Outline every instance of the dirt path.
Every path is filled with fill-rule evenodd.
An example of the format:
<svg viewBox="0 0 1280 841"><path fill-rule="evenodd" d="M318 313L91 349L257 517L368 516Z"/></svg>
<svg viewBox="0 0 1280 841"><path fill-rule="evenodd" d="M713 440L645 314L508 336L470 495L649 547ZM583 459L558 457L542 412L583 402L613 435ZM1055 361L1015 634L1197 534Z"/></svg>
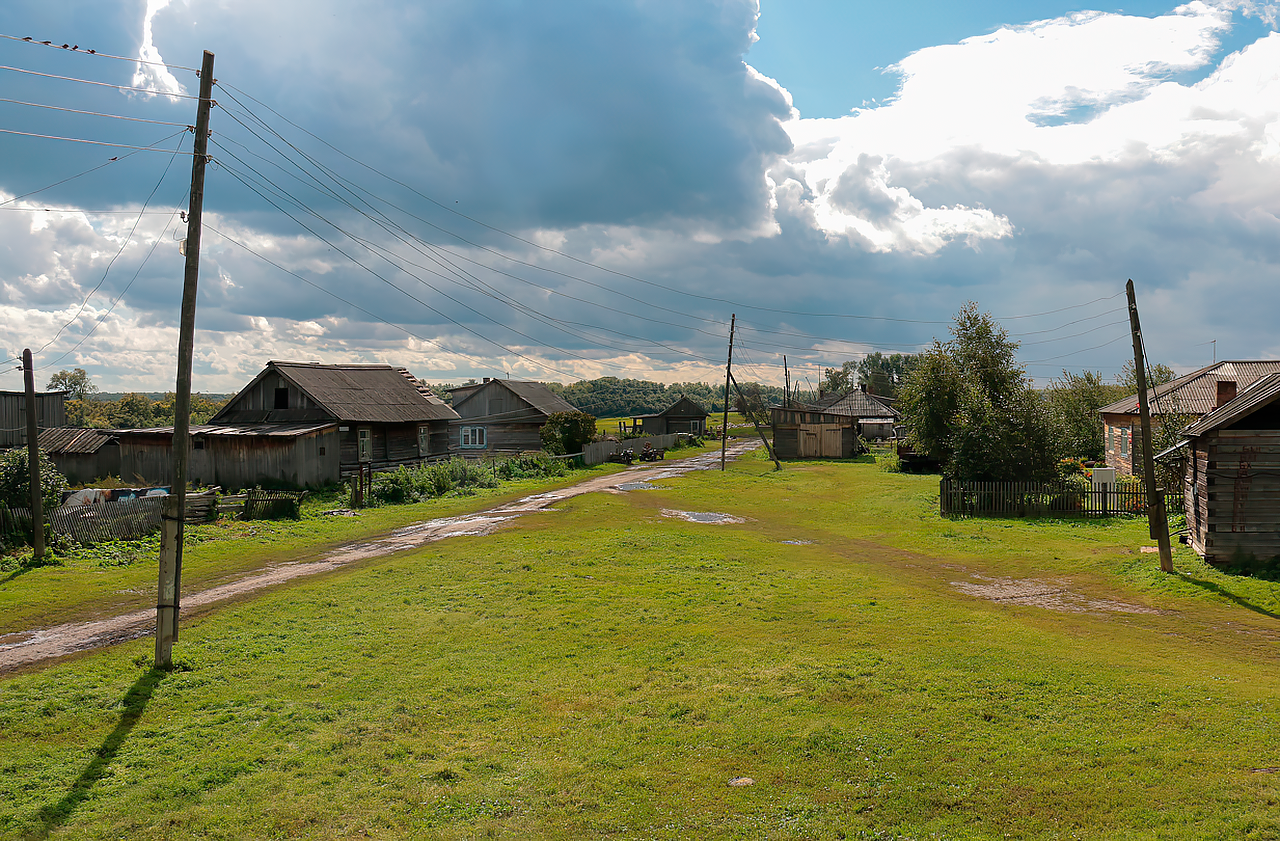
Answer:
<svg viewBox="0 0 1280 841"><path fill-rule="evenodd" d="M547 510L557 502L591 492L624 492L628 485L681 476L687 472L709 469L719 465L720 454L715 452L648 466L634 466L622 472L591 479L566 488L527 497L508 504L472 514L417 523L371 541L339 547L311 561L282 563L232 582L195 593L183 594L181 614L185 616L205 610L213 604L302 577L327 572L354 562L415 548L450 537L488 534L517 517ZM0 673L35 663L150 635L154 632L155 608L146 608L122 615L96 620L68 623L43 629L0 635ZM730 458L759 447L759 441L738 441L728 447Z"/></svg>

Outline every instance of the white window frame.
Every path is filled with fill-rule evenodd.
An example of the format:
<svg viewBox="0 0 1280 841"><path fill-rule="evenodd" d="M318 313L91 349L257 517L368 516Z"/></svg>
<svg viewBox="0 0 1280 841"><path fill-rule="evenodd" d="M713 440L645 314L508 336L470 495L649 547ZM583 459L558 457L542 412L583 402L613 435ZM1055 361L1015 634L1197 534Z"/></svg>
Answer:
<svg viewBox="0 0 1280 841"><path fill-rule="evenodd" d="M373 459L372 455L373 445L372 432L371 428L364 427L357 430L357 453L359 462L371 462Z"/></svg>
<svg viewBox="0 0 1280 841"><path fill-rule="evenodd" d="M487 442L486 427L482 426L464 426L460 428L460 448L469 449L482 449L487 447Z"/></svg>
<svg viewBox="0 0 1280 841"><path fill-rule="evenodd" d="M430 455L430 427L427 425L420 425L418 428L418 447L420 457L426 457Z"/></svg>

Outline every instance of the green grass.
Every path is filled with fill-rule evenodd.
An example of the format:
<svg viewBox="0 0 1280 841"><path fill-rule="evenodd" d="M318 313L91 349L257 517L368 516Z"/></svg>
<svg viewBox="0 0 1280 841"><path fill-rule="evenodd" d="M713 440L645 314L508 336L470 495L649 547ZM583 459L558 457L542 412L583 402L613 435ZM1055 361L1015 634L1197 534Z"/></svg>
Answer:
<svg viewBox="0 0 1280 841"><path fill-rule="evenodd" d="M791 464L779 474L758 454L719 471L662 481L658 490L581 496L490 537L451 540L268 593L185 625L176 653L183 669L163 675L149 670L147 639L0 681L0 836L73 838L247 837L988 838L1275 838L1280 836L1280 774L1254 770L1279 767L1277 628L1280 585L1217 574L1183 551L1171 578L1145 553L1145 521L1076 522L948 521L936 517L936 478L890 474L860 463ZM1065 613L973 598L950 585L975 573L993 578L1038 578L1095 597L1155 608L1156 613ZM716 527L664 518L661 509L736 513L745 523ZM755 779L752 787L728 787L740 775Z"/></svg>

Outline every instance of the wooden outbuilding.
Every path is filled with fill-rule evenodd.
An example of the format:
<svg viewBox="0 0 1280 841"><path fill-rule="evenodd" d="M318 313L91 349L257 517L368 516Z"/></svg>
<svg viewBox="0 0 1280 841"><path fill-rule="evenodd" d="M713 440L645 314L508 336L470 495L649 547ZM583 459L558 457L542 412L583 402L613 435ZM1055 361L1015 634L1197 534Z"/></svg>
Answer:
<svg viewBox="0 0 1280 841"><path fill-rule="evenodd" d="M640 435L663 435L677 433L684 433L701 436L706 430L707 410L689 398L682 395L676 402L661 412L653 414L633 416L631 432Z"/></svg>
<svg viewBox="0 0 1280 841"><path fill-rule="evenodd" d="M485 378L482 382L451 389L453 409L458 417L449 424L449 450L464 456L476 456L494 452L538 451L542 449L541 429L551 414L580 411L555 394L544 383L490 378Z"/></svg>
<svg viewBox="0 0 1280 841"><path fill-rule="evenodd" d="M112 430L60 427L40 431L37 444L49 457L71 484L85 484L97 479L121 475L121 466L119 440Z"/></svg>
<svg viewBox="0 0 1280 841"><path fill-rule="evenodd" d="M212 424L191 425L187 473L193 486L219 486L233 491L256 486L271 488L317 488L338 482L341 478L339 425L331 422L304 423ZM113 430L119 442L120 475L123 481L154 485L170 484L173 479L172 444L174 431L172 426L143 429Z"/></svg>
<svg viewBox="0 0 1280 841"><path fill-rule="evenodd" d="M1210 563L1223 564L1236 556L1265 561L1280 556L1280 373L1265 376L1184 430L1188 450L1184 489L1189 545Z"/></svg>
<svg viewBox="0 0 1280 841"><path fill-rule="evenodd" d="M0 391L0 450L26 445L27 438L26 394L20 391ZM37 425L38 429L48 429L66 426L65 402L68 392L64 391L36 392L35 397L36 403Z"/></svg>
<svg viewBox="0 0 1280 841"><path fill-rule="evenodd" d="M815 404L816 408L825 413L852 417L856 422L858 434L864 439L888 439L894 436L894 424L899 421L900 413L886 402L868 393L863 386L842 394L821 397Z"/></svg>
<svg viewBox="0 0 1280 841"><path fill-rule="evenodd" d="M449 424L459 416L405 369L383 364L333 364L273 361L211 419L209 424L224 427L241 425L294 427L335 424L339 471L344 475L354 472L359 464L376 469L419 463L425 459L448 454Z"/></svg>
<svg viewBox="0 0 1280 841"><path fill-rule="evenodd" d="M1150 408L1152 424L1158 426L1170 421L1180 426L1203 417L1226 404L1263 377L1280 372L1280 360L1219 361L1154 388ZM1142 444L1138 400L1136 394L1099 409L1104 429L1105 460L1108 466L1116 468L1119 475L1135 475L1135 456L1139 465Z"/></svg>
<svg viewBox="0 0 1280 841"><path fill-rule="evenodd" d="M818 458L826 459L849 458L862 452L857 430L857 419L851 415L826 412L811 406L771 407L771 422L774 451L779 459L795 459Z"/></svg>

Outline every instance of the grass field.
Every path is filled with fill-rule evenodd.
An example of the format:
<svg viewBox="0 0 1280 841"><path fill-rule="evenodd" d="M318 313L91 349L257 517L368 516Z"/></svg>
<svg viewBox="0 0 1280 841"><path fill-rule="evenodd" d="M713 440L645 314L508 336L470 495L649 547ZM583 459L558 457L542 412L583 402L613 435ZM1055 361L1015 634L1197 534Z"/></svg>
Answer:
<svg viewBox="0 0 1280 841"><path fill-rule="evenodd" d="M1176 577L1160 574L1141 520L1097 522L947 521L936 516L937 478L888 474L865 462L794 465L777 474L759 452L719 472L695 473L624 495L582 495L489 537L461 538L353 567L229 606L184 627L172 674L150 670L148 639L0 680L0 836L19 838L565 837L668 838L1280 838L1280 584L1221 575L1180 550ZM267 549L248 536L218 544L228 566L251 564ZM60 572L36 569L0 584L0 598L18 583L31 599ZM717 526L665 517L663 510L727 513L743 522ZM305 550L279 535L286 553Z"/></svg>

